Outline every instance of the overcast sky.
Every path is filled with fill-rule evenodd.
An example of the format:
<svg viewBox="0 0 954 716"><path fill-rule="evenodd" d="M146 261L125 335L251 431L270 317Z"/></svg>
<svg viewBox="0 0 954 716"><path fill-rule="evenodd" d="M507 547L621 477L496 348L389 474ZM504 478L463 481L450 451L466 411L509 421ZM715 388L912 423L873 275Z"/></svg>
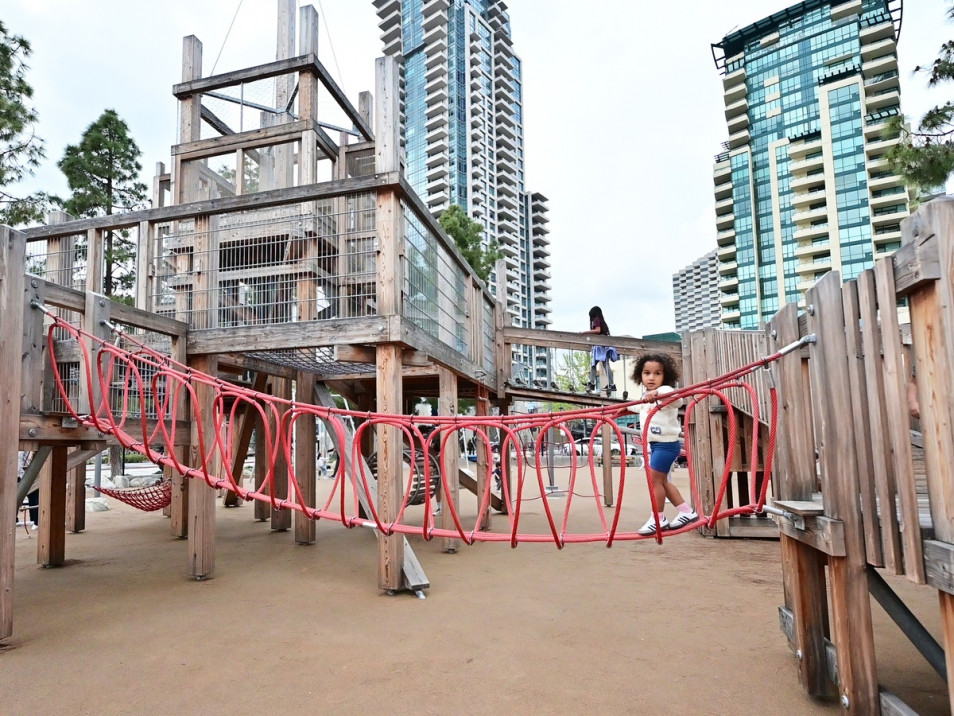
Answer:
<svg viewBox="0 0 954 716"><path fill-rule="evenodd" d="M523 61L527 188L550 198L553 329L586 330L588 308L601 305L614 334L640 336L674 329L671 275L716 246L712 161L727 136L720 78L713 64L710 45L728 33L794 4L785 0L690 0L656 3L627 0L509 0L514 48ZM176 143L177 105L170 88L180 80L182 38L193 33L203 42L203 76L274 60L277 0L165 0L161 3L124 0L6 0L0 17L10 33L22 35L33 45L28 76L39 117L38 133L46 142L47 159L27 188L67 195L66 182L56 165L68 143L76 143L87 126L111 107L126 121L143 153L144 179L150 187L155 162L169 162L169 148ZM373 89L374 59L382 54L372 0L314 0L320 17L319 57L356 105L358 92ZM954 27L943 20L951 0L907 0L899 46L903 110L910 118L951 97L950 87L926 90L923 76L912 76L913 67L933 61L942 42L954 37Z"/></svg>

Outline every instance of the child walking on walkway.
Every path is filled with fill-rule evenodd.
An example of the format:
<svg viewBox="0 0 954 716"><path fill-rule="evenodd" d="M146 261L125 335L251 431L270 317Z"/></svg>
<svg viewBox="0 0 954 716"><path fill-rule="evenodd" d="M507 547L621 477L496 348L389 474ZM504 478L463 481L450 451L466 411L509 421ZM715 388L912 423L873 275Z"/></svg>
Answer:
<svg viewBox="0 0 954 716"><path fill-rule="evenodd" d="M594 392L598 365L602 364L607 383L604 387L608 395L616 390L610 363L619 359L618 352L614 347L602 346L594 346L591 350L591 361L589 382L587 386L587 392ZM590 330L581 332L585 334L610 335L609 330L600 307L595 305L589 310Z"/></svg>
<svg viewBox="0 0 954 716"><path fill-rule="evenodd" d="M642 400L649 401L631 407L632 412L639 412L640 426L651 447L650 462L654 509L658 511L659 530L677 529L697 521L700 517L685 501L677 487L668 480L668 475L681 450L678 408L684 403L681 398L659 409L647 424L648 415L661 397L674 391L675 384L678 379L678 371L674 360L666 354L647 354L638 359L632 378L643 387ZM651 513L649 519L637 532L641 535L654 535L657 530L657 515ZM666 498L677 508L677 515L671 524L663 512Z"/></svg>

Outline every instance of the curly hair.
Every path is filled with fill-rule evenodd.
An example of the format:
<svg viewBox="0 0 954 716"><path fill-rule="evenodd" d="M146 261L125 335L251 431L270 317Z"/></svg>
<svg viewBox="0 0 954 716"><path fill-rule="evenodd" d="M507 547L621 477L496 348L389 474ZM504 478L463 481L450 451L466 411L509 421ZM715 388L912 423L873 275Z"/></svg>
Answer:
<svg viewBox="0 0 954 716"><path fill-rule="evenodd" d="M640 357L635 366L632 377L637 384L642 384L641 376L645 364L649 362L655 362L663 365L663 384L674 387L679 378L679 373L677 365L674 359L669 354L647 354Z"/></svg>

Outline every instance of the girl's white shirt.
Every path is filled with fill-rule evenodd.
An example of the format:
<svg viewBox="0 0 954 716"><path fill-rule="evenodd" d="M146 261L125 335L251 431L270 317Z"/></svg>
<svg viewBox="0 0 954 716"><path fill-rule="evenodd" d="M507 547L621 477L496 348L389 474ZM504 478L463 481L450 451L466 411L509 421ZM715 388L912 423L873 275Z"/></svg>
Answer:
<svg viewBox="0 0 954 716"><path fill-rule="evenodd" d="M680 398L668 404L656 412L649 423L648 442L672 442L680 439L681 427L677 410L685 402ZM658 400L656 403L643 403L630 406L629 411L639 413L641 430L646 434L647 426L647 417L654 406L659 404ZM657 395L663 395L673 392L674 388L666 384L657 389ZM644 386L642 396L647 392Z"/></svg>

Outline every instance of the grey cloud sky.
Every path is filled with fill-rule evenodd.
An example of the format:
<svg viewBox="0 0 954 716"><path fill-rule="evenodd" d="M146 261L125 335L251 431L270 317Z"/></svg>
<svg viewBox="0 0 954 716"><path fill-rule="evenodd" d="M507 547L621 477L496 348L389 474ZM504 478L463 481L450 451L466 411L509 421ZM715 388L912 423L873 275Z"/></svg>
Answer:
<svg viewBox="0 0 954 716"><path fill-rule="evenodd" d="M642 335L674 329L671 275L716 246L711 162L727 137L719 77L709 47L728 33L793 4L785 0L687 0L683 2L649 3L626 0L510 0L509 5L515 49L523 61L527 188L550 198L553 328L564 330L585 330L589 306L601 304L615 334ZM46 140L47 158L30 186L65 195L65 182L56 165L67 143L76 143L84 129L108 107L125 119L143 152L144 176L149 184L156 161L169 162L169 147L176 142L177 108L170 87L180 80L182 38L193 33L204 43L203 73L220 72L271 61L275 54L276 0L253 0L234 0L166 0L162 3L121 0L11 0L2 13L9 32L25 36L33 46L29 75L40 120L37 132ZM319 58L355 102L359 91L373 89L373 59L382 53L371 0L313 0L320 16ZM931 61L943 41L954 37L954 27L944 22L947 0L907 0L899 46L903 111L913 117L950 97L950 87L926 91L923 77L910 74L914 66Z"/></svg>

